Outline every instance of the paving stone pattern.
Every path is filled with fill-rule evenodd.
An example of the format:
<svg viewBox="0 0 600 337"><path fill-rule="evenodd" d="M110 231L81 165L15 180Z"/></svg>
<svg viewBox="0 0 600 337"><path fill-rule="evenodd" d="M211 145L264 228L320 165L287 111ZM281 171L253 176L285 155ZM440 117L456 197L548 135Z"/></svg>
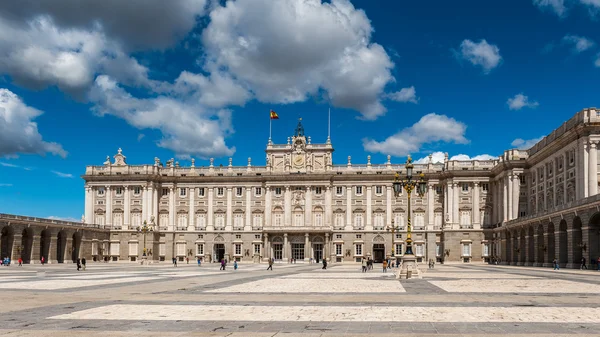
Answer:
<svg viewBox="0 0 600 337"><path fill-rule="evenodd" d="M144 266L123 263L111 264L89 264L86 271L77 272L72 264L0 268L2 295L0 336L287 336L470 336L493 335L528 336L566 336L579 335L600 336L600 303L597 299L600 288L600 272L480 265L436 265L435 269L425 271L423 279L395 280L394 270L382 273L379 266L363 274L357 264L332 265L326 270L315 264L276 264L273 271L268 271L265 264L240 264L239 269L220 271L218 264L180 265L176 268L167 263Z"/></svg>

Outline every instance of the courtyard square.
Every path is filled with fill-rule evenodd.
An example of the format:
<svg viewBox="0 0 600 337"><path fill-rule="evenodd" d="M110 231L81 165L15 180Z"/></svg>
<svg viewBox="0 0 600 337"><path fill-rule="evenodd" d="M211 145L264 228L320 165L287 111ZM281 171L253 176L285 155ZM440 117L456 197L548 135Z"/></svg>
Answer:
<svg viewBox="0 0 600 337"><path fill-rule="evenodd" d="M600 284L600 274L596 271L561 270L557 272L547 268L502 267L487 265L437 265L435 269L425 269L422 279L399 280L395 278L396 268L383 274L379 265L363 274L358 264L334 264L324 271L319 264L275 264L272 271L266 271L266 264L240 264L238 270L231 268L220 272L218 264L185 264L174 267L169 264L153 264L146 266L128 263L89 264L86 271L75 272L73 264L32 265L0 268L3 287L2 324L0 336L297 336L391 336L401 332L405 336L553 335L600 335L600 307L597 303L596 290Z"/></svg>

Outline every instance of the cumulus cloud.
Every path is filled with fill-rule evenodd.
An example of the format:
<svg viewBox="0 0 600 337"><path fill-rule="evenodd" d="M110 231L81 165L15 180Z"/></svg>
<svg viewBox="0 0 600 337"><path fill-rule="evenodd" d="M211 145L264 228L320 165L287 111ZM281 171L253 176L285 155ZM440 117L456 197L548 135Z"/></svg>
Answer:
<svg viewBox="0 0 600 337"><path fill-rule="evenodd" d="M526 140L519 138L515 139L510 145L520 150L526 150L532 147L544 138L544 136L542 136L537 138Z"/></svg>
<svg viewBox="0 0 600 337"><path fill-rule="evenodd" d="M459 57L472 63L473 65L482 67L485 74L487 74L493 69L500 65L502 59L499 48L495 45L489 44L484 38L477 43L465 38L461 43L460 48Z"/></svg>
<svg viewBox="0 0 600 337"><path fill-rule="evenodd" d="M380 142L370 139L363 139L363 146L366 151L375 153L376 152L398 156L404 156L413 153L418 152L423 144L438 142L452 142L460 144L465 144L469 142L465 137L466 128L465 124L447 116L431 113L424 116L412 126L404 129Z"/></svg>
<svg viewBox="0 0 600 337"><path fill-rule="evenodd" d="M465 154L459 154L453 156L448 159L451 160L463 161L478 160L492 160L497 159L497 156L494 156L487 154L478 155L471 157ZM444 163L445 153L440 151L431 153L432 160L431 158L432 163ZM417 164L425 164L429 163L429 155L419 159L414 162Z"/></svg>
<svg viewBox="0 0 600 337"><path fill-rule="evenodd" d="M533 0L533 4L539 8L543 10L550 10L556 14L557 16L562 17L566 14L567 9L565 5L565 0ZM582 0L580 1L584 1L586 0Z"/></svg>
<svg viewBox="0 0 600 337"><path fill-rule="evenodd" d="M574 45L573 46L573 51L576 53L580 53L590 49L595 46L595 42L585 37L574 35L567 35L563 37L563 42Z"/></svg>
<svg viewBox="0 0 600 337"><path fill-rule="evenodd" d="M187 102L170 97L164 96L142 99L134 97L127 92L114 80L107 76L102 75L97 78L90 97L94 105L94 111L100 115L112 115L124 119L131 125L139 129L159 129L164 137L158 142L158 146L172 150L180 157L186 157L197 155L203 158L231 155L235 152L235 147L229 148L225 143L225 137L233 132L231 121L231 112L227 110L210 110L194 102Z"/></svg>
<svg viewBox="0 0 600 337"><path fill-rule="evenodd" d="M261 0L228 1L224 6L218 6L210 13L210 22L202 36L206 54L203 66L213 77L217 74L225 79L237 82L237 96L245 97L242 88L252 93L259 101L284 104L305 101L309 96L325 94L334 106L354 109L360 111L364 119L374 119L387 112L381 101L386 85L394 81L391 71L394 65L382 46L371 42L372 26L364 11L356 9L348 0L335 0L328 2L309 0L283 0L279 1Z"/></svg>
<svg viewBox="0 0 600 337"><path fill-rule="evenodd" d="M33 121L36 117L40 116L43 112L27 105L15 94L7 89L0 89L0 156L13 156L17 154L42 154L49 153L63 157L67 157L67 153L59 143L43 141L42 136L38 131L37 123ZM5 164L1 166L10 166L14 164Z"/></svg>
<svg viewBox="0 0 600 337"><path fill-rule="evenodd" d="M398 102L403 102L418 103L418 99L416 95L416 91L414 86L410 86L412 87L403 88L399 91L392 93L387 94L386 97L391 100Z"/></svg>
<svg viewBox="0 0 600 337"><path fill-rule="evenodd" d="M529 100L528 96L525 96L525 95L521 93L516 95L512 98L507 99L507 106L508 104L510 110L519 110L525 107L534 108L540 105L537 101L533 101Z"/></svg>
<svg viewBox="0 0 600 337"><path fill-rule="evenodd" d="M195 74L190 72L184 71L180 75L175 82L174 89L177 93L194 95L197 99L199 103L209 107L218 108L230 105L244 105L247 101L251 99L251 93L234 80L229 74L221 72L212 73L209 77L199 74Z"/></svg>

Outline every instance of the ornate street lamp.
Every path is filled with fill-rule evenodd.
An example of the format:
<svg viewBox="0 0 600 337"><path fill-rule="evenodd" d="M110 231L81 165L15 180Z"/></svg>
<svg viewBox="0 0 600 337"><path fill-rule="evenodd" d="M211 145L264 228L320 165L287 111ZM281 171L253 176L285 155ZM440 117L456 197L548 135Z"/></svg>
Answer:
<svg viewBox="0 0 600 337"><path fill-rule="evenodd" d="M413 170L414 166L412 163L412 158L408 156L406 164L406 175L405 179L401 179L399 171L395 175L393 186L394 193L396 198L400 197L403 188L407 192L408 204L407 230L406 247L405 255L413 255L412 246L412 239L411 235L412 231L411 218L411 196L414 189L419 197L423 197L426 191L426 182L424 178L424 174L420 172L418 180L413 180Z"/></svg>
<svg viewBox="0 0 600 337"><path fill-rule="evenodd" d="M138 233L142 233L143 235L143 257L145 257L147 256L146 251L147 253L146 244L146 235L148 232L152 232L154 231L153 226L148 226L146 221L145 220L142 227L139 227L138 225L137 229L136 229Z"/></svg>
<svg viewBox="0 0 600 337"><path fill-rule="evenodd" d="M387 231L391 231L392 237L392 243L391 256L392 258L395 257L395 234L396 232L401 230L401 226L395 224L395 220L392 220L392 225L387 227L386 228Z"/></svg>

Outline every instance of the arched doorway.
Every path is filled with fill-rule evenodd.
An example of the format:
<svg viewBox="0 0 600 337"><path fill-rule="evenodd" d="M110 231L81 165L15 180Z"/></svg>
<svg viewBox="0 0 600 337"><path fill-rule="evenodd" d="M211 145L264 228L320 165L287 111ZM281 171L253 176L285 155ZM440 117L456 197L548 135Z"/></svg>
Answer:
<svg viewBox="0 0 600 337"><path fill-rule="evenodd" d="M544 256L545 258L544 253L547 248L544 241L544 234L543 225L539 225L537 231L537 248L538 252L537 259L537 263L541 266L543 265L545 261Z"/></svg>
<svg viewBox="0 0 600 337"><path fill-rule="evenodd" d="M9 226L4 226L0 232L1 237L0 242L0 258L8 257L12 259L12 249L14 241L14 232L13 228Z"/></svg>
<svg viewBox="0 0 600 337"><path fill-rule="evenodd" d="M72 236L72 238L71 259L73 263L76 263L79 257L81 242L81 233L79 232L75 232Z"/></svg>
<svg viewBox="0 0 600 337"><path fill-rule="evenodd" d="M568 238L567 227L567 223L564 219L560 221L559 228L559 252L558 261L561 267L565 267L568 262Z"/></svg>
<svg viewBox="0 0 600 337"><path fill-rule="evenodd" d="M59 263L64 263L65 253L67 240L67 236L64 230L58 231L56 247L57 251L56 255L58 264Z"/></svg>
<svg viewBox="0 0 600 337"><path fill-rule="evenodd" d="M30 228L25 228L22 233L21 246L17 248L20 253L18 257L22 257L23 263L28 264L31 262L32 251L33 241L33 230Z"/></svg>
<svg viewBox="0 0 600 337"><path fill-rule="evenodd" d="M583 254L583 246L584 248L582 237L582 223L580 217L576 216L573 221L572 240L573 240L572 245L572 253L573 259L572 264L574 268L580 265ZM568 252L568 247L566 247L566 248Z"/></svg>
<svg viewBox="0 0 600 337"><path fill-rule="evenodd" d="M590 219L588 227L588 237L589 243L587 248L589 253L590 259L597 259L600 255L600 212L594 214ZM592 262L593 261L589 261L591 266Z"/></svg>
<svg viewBox="0 0 600 337"><path fill-rule="evenodd" d="M547 230L547 238L548 242L547 249L547 261L550 262L557 258L555 250L555 228L554 224L550 222L548 225Z"/></svg>
<svg viewBox="0 0 600 337"><path fill-rule="evenodd" d="M528 265L532 266L535 262L534 255L535 251L534 240L534 229L531 225L528 229L528 243L527 247L528 251L527 258Z"/></svg>
<svg viewBox="0 0 600 337"><path fill-rule="evenodd" d="M41 232L40 239L40 262L42 257L43 257L46 264L49 260L49 256L51 240L51 233L49 229L45 229Z"/></svg>

